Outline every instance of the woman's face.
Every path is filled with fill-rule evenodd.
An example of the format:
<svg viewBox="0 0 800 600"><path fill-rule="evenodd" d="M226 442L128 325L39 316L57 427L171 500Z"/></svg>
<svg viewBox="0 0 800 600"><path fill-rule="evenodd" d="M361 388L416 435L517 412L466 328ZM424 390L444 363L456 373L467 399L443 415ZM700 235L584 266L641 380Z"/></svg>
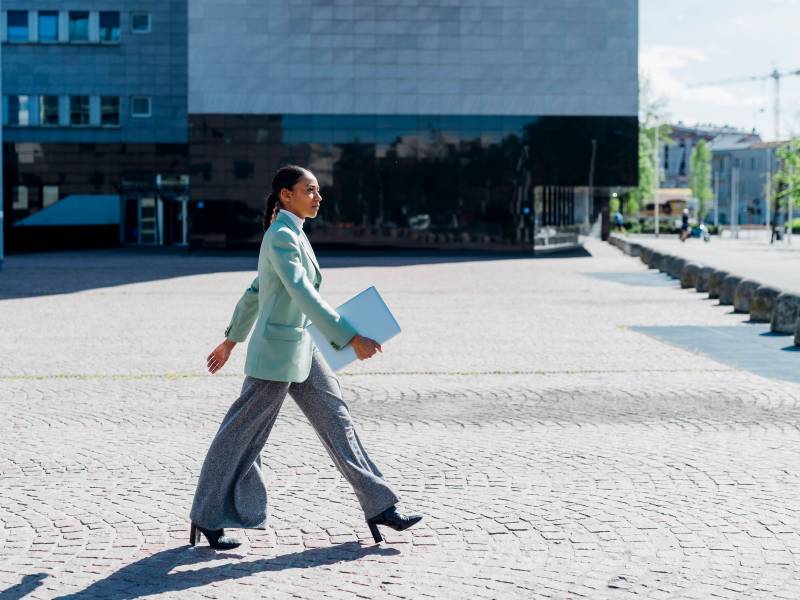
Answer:
<svg viewBox="0 0 800 600"><path fill-rule="evenodd" d="M303 177L301 177L291 190L285 188L281 190L281 198L283 207L302 219L309 218L316 218L322 198L319 191L319 185L316 179L312 173L307 171Z"/></svg>

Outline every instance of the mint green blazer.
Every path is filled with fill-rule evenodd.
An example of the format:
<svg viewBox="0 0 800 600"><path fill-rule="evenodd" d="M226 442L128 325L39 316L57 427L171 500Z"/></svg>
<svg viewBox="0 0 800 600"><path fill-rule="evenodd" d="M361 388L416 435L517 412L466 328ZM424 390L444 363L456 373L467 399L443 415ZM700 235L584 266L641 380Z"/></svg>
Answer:
<svg viewBox="0 0 800 600"><path fill-rule="evenodd" d="M238 302L224 336L231 341L243 342L256 323L247 348L245 374L260 379L290 382L304 382L310 372L313 346L307 328L312 322L337 350L346 346L356 333L355 329L330 306L319 294L322 277L319 265L307 237L292 219L283 213L280 213L264 234L259 252L258 275Z"/></svg>

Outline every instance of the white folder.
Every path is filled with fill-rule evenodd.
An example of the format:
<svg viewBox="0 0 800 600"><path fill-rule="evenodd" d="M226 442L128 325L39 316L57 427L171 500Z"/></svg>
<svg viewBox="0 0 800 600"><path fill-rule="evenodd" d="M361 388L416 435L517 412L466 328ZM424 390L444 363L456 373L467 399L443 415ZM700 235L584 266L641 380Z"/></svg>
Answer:
<svg viewBox="0 0 800 600"><path fill-rule="evenodd" d="M337 308L337 312L353 326L359 335L370 338L382 344L399 334L401 330L399 325L388 307L373 285L347 301ZM314 343L319 349L333 371L339 371L357 359L354 348L349 344L340 350L334 349L330 343L312 323L308 329Z"/></svg>

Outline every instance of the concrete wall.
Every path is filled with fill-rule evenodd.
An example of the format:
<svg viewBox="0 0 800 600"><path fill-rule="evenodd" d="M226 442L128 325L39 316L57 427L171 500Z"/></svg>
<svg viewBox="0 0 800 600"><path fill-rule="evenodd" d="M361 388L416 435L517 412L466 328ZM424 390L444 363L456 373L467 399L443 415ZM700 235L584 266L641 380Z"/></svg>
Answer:
<svg viewBox="0 0 800 600"><path fill-rule="evenodd" d="M355 0L333 3L328 0L240 0L234 3L211 0L191 0L189 8L189 113L219 113L250 114L289 113L425 114L636 116L638 109L637 55L638 47L638 0L438 0L419 0L401 3L391 0Z"/></svg>
<svg viewBox="0 0 800 600"><path fill-rule="evenodd" d="M80 43L4 43L2 62L3 90L4 94L118 96L120 96L120 128L82 127L6 127L5 141L70 142L186 142L188 126L187 111L188 71L187 62L187 0L138 0L134 3L117 0L73 0L66 2L59 0L3 0L3 19L8 10L29 10L33 16L37 10L58 10L121 11L120 44ZM148 118L131 117L130 97L139 95L152 97L152 116ZM151 13L151 33L131 33L130 11Z"/></svg>

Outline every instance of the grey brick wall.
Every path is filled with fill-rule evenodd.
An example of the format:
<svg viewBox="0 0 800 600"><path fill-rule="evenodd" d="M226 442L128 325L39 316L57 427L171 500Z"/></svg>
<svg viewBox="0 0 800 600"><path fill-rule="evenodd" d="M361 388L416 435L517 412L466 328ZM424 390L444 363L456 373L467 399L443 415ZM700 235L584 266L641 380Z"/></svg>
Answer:
<svg viewBox="0 0 800 600"><path fill-rule="evenodd" d="M103 0L99 2L87 0L4 0L2 6L4 13L9 10L119 10L121 19L121 35L119 45L87 44L18 44L4 43L2 57L3 94L56 95L101 95L120 96L120 127L116 129L94 127L82 128L59 127L55 128L5 127L5 141L76 142L187 142L187 108L188 75L187 60L187 0ZM130 113L130 97L140 95L152 97L152 116L148 118L133 118ZM151 32L142 34L131 33L130 14L138 11L151 13Z"/></svg>
<svg viewBox="0 0 800 600"><path fill-rule="evenodd" d="M189 8L189 109L191 113L300 113L570 115L634 116L638 109L637 57L638 41L638 0L373 0L238 0L235 4L210 0L191 0Z"/></svg>

